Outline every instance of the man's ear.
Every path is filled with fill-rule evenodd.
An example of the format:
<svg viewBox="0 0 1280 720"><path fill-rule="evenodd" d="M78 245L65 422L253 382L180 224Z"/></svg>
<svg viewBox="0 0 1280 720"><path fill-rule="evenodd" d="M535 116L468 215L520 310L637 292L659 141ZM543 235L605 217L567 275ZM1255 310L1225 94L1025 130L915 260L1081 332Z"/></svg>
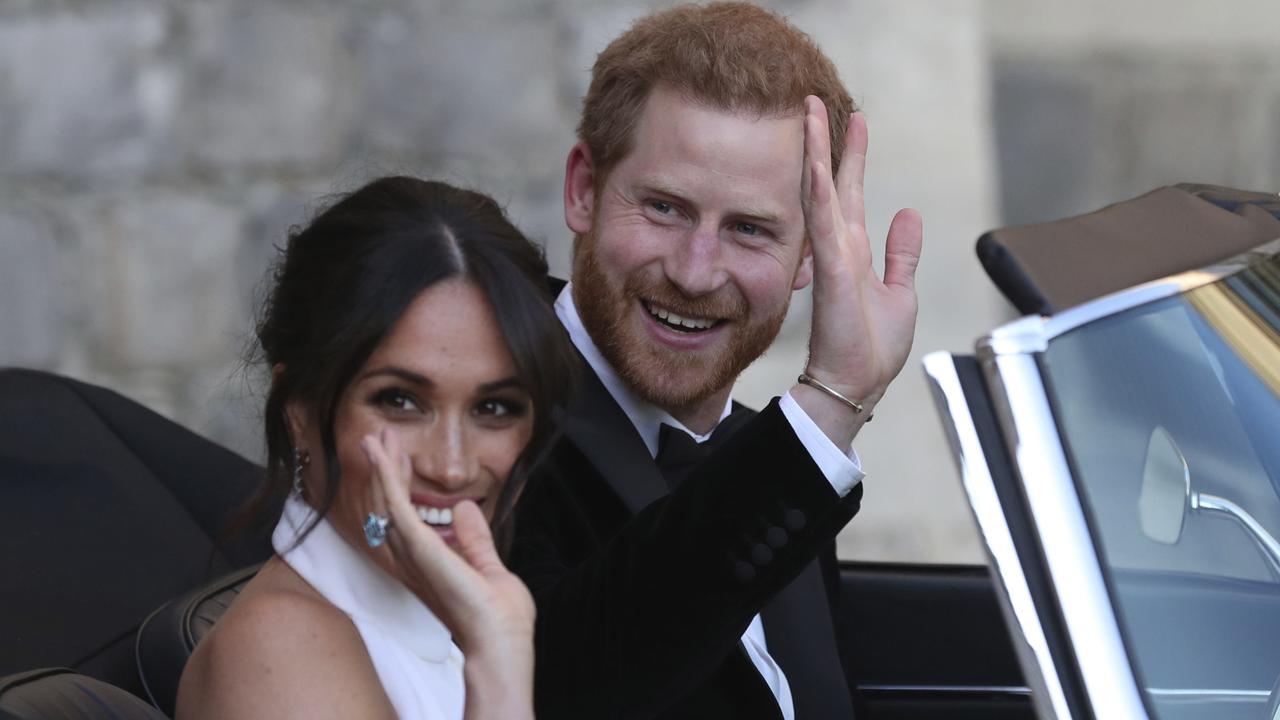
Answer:
<svg viewBox="0 0 1280 720"><path fill-rule="evenodd" d="M801 290L812 282L813 276L813 264L812 245L806 236L803 247L801 260L796 272L793 284L793 291Z"/></svg>
<svg viewBox="0 0 1280 720"><path fill-rule="evenodd" d="M564 208L566 225L576 234L584 236L590 232L594 214L595 190L595 170L590 151L585 142L579 142L570 150L566 163L564 190Z"/></svg>

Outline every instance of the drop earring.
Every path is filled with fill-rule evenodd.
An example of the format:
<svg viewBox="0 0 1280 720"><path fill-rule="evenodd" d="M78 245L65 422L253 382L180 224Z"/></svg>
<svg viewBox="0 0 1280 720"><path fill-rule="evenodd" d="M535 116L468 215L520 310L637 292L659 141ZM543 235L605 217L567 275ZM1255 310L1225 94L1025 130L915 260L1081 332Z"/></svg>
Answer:
<svg viewBox="0 0 1280 720"><path fill-rule="evenodd" d="M304 450L300 451L295 448L293 451L292 464L292 491L295 496L302 497L304 489L302 473L305 466L309 465L310 459L309 452Z"/></svg>

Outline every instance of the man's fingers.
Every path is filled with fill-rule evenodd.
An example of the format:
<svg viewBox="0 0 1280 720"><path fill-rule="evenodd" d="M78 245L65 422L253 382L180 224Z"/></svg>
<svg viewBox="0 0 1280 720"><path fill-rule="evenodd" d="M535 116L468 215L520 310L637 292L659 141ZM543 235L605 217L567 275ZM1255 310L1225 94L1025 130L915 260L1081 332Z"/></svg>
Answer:
<svg viewBox="0 0 1280 720"><path fill-rule="evenodd" d="M862 113L856 112L849 118L844 140L844 146L839 171L836 178L837 196L846 222L857 227L865 227L865 205L864 182L868 142L868 136L866 120Z"/></svg>
<svg viewBox="0 0 1280 720"><path fill-rule="evenodd" d="M922 250L923 235L921 215L913 209L908 208L899 211L894 217L889 230L886 242L884 282L888 287L898 286L914 292L914 280Z"/></svg>
<svg viewBox="0 0 1280 720"><path fill-rule="evenodd" d="M820 265L829 258L835 258L838 239L837 219L839 215L833 180L829 169L830 147L825 107L818 98L811 96L806 98L805 135L805 157L804 177L806 181L803 208L805 213L806 229L812 244L815 262Z"/></svg>
<svg viewBox="0 0 1280 720"><path fill-rule="evenodd" d="M463 500L453 507L453 528L460 552L470 565L482 574L487 574L494 569L504 569L495 547L490 527L482 512L473 501Z"/></svg>

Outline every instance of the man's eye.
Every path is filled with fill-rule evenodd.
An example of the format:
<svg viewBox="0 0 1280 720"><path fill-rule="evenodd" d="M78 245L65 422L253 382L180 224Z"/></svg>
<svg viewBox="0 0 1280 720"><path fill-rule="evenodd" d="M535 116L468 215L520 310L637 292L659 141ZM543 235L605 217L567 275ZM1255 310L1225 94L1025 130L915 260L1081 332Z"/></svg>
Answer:
<svg viewBox="0 0 1280 720"><path fill-rule="evenodd" d="M650 201L651 208L657 212L664 215L670 214L674 212L674 208L670 203L660 200Z"/></svg>
<svg viewBox="0 0 1280 720"><path fill-rule="evenodd" d="M735 224L734 228L736 233L749 236L755 236L761 234L761 228L758 226L750 223L740 222Z"/></svg>

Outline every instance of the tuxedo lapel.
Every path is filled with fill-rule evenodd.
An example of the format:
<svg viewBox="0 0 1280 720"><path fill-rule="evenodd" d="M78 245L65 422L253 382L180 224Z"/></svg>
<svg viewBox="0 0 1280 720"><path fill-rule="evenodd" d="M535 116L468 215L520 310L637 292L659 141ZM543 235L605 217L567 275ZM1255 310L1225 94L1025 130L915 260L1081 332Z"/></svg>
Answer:
<svg viewBox="0 0 1280 720"><path fill-rule="evenodd" d="M819 563L814 561L764 608L762 613L768 651L781 667L791 688L797 720L816 718L849 718L854 716L847 683L840 671L842 667L835 640L835 631Z"/></svg>
<svg viewBox="0 0 1280 720"><path fill-rule="evenodd" d="M667 493L667 487L644 442L632 423L588 365L583 361L580 385L562 424L564 435L576 445L620 498L633 515Z"/></svg>
<svg viewBox="0 0 1280 720"><path fill-rule="evenodd" d="M790 685L797 720L834 717L847 718L853 714L836 647L834 630L818 563L812 563L762 611L768 651L784 670ZM635 427L585 361L577 392L561 423L565 438L575 445L633 515L669 493L668 486ZM728 692L760 694L755 717L780 717L776 703L764 680L740 644L721 669L719 679L732 678ZM725 421L725 432L732 432L754 414L735 403L734 411Z"/></svg>

